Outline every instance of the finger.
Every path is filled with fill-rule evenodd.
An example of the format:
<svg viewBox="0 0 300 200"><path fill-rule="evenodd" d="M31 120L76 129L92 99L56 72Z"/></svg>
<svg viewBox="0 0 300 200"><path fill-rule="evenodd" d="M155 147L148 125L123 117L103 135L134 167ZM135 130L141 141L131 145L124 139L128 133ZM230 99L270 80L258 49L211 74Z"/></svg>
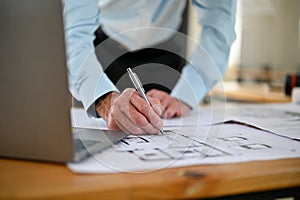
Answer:
<svg viewBox="0 0 300 200"><path fill-rule="evenodd" d="M187 115L192 108L188 105L180 101L180 111L181 111L180 115L183 116Z"/></svg>
<svg viewBox="0 0 300 200"><path fill-rule="evenodd" d="M157 129L158 129L162 128L163 124L161 119L160 117L146 101L138 95L137 94L133 94L131 99L130 100L131 104L135 107L138 112L145 116L147 121L144 121L144 118L135 118L136 121L135 121L140 127L144 127L148 126L149 121L151 125Z"/></svg>
<svg viewBox="0 0 300 200"><path fill-rule="evenodd" d="M172 100L171 98L168 98L168 96L164 96L164 97L160 99L161 104L163 111L164 113L165 111L169 106Z"/></svg>
<svg viewBox="0 0 300 200"><path fill-rule="evenodd" d="M160 116L161 116L162 112L163 112L161 104L159 99L150 97L149 100L151 103L151 105L154 111Z"/></svg>
<svg viewBox="0 0 300 200"><path fill-rule="evenodd" d="M117 127L121 130L128 133L135 134L140 134L144 133L144 130L143 130L132 123L128 117L127 117L125 113L124 113L120 110L114 107L111 112L110 114L109 121L109 126L113 128L113 127Z"/></svg>
<svg viewBox="0 0 300 200"><path fill-rule="evenodd" d="M127 130L123 128L124 127L118 125L116 120L114 116L116 112L115 109L116 108L112 106L110 111L108 115L107 124L109 129L112 130L121 130L125 132L127 132Z"/></svg>
<svg viewBox="0 0 300 200"><path fill-rule="evenodd" d="M147 118L147 117L137 110L135 106L131 105L130 106L130 113L129 117L133 125L140 128L144 130L144 133L149 133L153 134L158 133L158 128L152 125Z"/></svg>
<svg viewBox="0 0 300 200"><path fill-rule="evenodd" d="M163 91L155 89L150 90L147 94L149 97L156 98L160 100L162 112L164 112L165 108L168 107L169 103L170 100L172 99L169 94ZM159 115L162 116L162 114Z"/></svg>
<svg viewBox="0 0 300 200"><path fill-rule="evenodd" d="M173 98L171 98L170 100L169 98L168 104L165 109L164 112L163 116L168 119L176 116L180 116L180 106L178 100L177 100Z"/></svg>
<svg viewBox="0 0 300 200"><path fill-rule="evenodd" d="M126 131L119 127L115 120L110 118L108 118L107 125L109 130L121 130L126 132Z"/></svg>
<svg viewBox="0 0 300 200"><path fill-rule="evenodd" d="M136 110L136 108L132 105L130 105L129 108L129 114L130 115L124 114L123 118L118 119L118 121L124 125L131 133L135 134L139 134L146 133L155 134L159 132L157 128L153 127L148 121L146 117Z"/></svg>
<svg viewBox="0 0 300 200"><path fill-rule="evenodd" d="M141 98L138 94L135 89L129 88L125 90L124 90L120 96L114 100L113 105L111 110L112 112L111 114L117 125L120 128L134 134L138 134L145 133L145 132L154 134L159 132L157 128L155 127L150 123L145 115L139 111L138 111L136 107L132 105L130 99L137 99L146 104L147 104L150 109L150 105L145 102L145 100ZM152 113L155 113L152 109Z"/></svg>
<svg viewBox="0 0 300 200"><path fill-rule="evenodd" d="M123 101L128 101L128 103L130 99L133 94L138 94L136 90L133 88L128 88L124 90L121 95L123 96L121 97Z"/></svg>
<svg viewBox="0 0 300 200"><path fill-rule="evenodd" d="M145 133L143 129L140 128L133 125L130 120L126 120L122 119L123 120L118 119L120 120L116 120L116 122L121 129L122 130L127 133L132 134L141 134Z"/></svg>
<svg viewBox="0 0 300 200"><path fill-rule="evenodd" d="M183 116L187 115L188 113L191 109L188 105L176 99L174 99L171 104L167 107L163 116L166 118L169 118Z"/></svg>
<svg viewBox="0 0 300 200"><path fill-rule="evenodd" d="M129 132L137 134L143 132L141 131L143 130L139 129L130 128L130 124L126 121L124 123L124 118L126 119L126 115L124 111L128 111L130 102L129 101L130 98L135 91L134 89L126 89L126 93L125 91L120 95L112 101L112 103L111 108L108 115L108 125L109 129L120 130L124 131L125 132ZM135 127L132 124L131 127ZM129 112L126 113L129 114Z"/></svg>
<svg viewBox="0 0 300 200"><path fill-rule="evenodd" d="M152 134L158 133L158 129L152 126L146 117L136 109L136 107L132 105L130 101L128 103L126 98L130 95L124 94L124 97L116 99L114 102L114 105L111 110L111 114L112 118L116 121L117 125L123 130L125 130L133 134L151 133ZM132 96L137 96L134 98L140 98L137 93L133 93ZM142 100L144 103L143 99Z"/></svg>
<svg viewBox="0 0 300 200"><path fill-rule="evenodd" d="M171 105L166 108L164 114L163 112L163 117L167 119L169 119L175 117L178 112L177 107L173 105Z"/></svg>

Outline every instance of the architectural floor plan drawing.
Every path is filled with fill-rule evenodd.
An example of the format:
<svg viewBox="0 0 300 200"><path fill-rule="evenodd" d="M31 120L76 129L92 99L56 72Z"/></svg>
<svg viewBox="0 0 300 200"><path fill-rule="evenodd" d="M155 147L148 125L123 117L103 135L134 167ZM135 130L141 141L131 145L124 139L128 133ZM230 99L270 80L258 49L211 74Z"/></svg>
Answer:
<svg viewBox="0 0 300 200"><path fill-rule="evenodd" d="M237 162L243 162L257 160L265 160L296 157L300 157L300 142L247 126L235 124L221 124L219 125L209 126L197 128L193 127L183 127L179 129L168 130L164 135L143 135L135 136L131 135L112 147L80 163L71 163L67 166L73 171L79 173L104 173L127 172L141 172L157 170L163 168L205 164L215 164Z"/></svg>
<svg viewBox="0 0 300 200"><path fill-rule="evenodd" d="M223 151L212 145L203 142L194 138L190 138L189 136L183 135L178 131L166 131L165 135L159 137L159 142L155 141L157 138L157 136L129 136L118 144L113 147L115 151L120 153L124 153L128 152L134 155L141 160L147 162L174 160L181 159L199 158L221 156L231 155L227 152Z"/></svg>

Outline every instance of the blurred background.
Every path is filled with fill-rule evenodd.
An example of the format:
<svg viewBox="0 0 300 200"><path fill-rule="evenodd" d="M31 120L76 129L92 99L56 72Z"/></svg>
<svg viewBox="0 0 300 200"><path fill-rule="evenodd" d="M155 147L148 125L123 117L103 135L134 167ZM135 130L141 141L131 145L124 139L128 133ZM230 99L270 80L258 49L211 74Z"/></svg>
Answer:
<svg viewBox="0 0 300 200"><path fill-rule="evenodd" d="M300 0L238 0L237 4L236 25L235 29L237 34L237 38L232 47L229 63L229 67L225 78L225 82L232 81L239 83L262 83L271 90L284 90L284 82L287 74L296 73L300 74ZM189 10L190 23L188 26L188 33L193 39L198 40L201 30L197 24L196 12L190 5Z"/></svg>

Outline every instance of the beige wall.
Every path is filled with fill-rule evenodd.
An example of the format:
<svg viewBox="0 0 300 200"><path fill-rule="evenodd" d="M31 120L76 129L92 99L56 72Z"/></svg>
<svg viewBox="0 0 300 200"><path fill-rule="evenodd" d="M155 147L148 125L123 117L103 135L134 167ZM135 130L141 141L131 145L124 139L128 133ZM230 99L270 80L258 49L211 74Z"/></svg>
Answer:
<svg viewBox="0 0 300 200"><path fill-rule="evenodd" d="M300 9L300 0L248 0L243 1L242 12L242 20L241 59L241 66L247 68L261 68L265 65L270 65L272 69L287 71L299 71L300 69L299 25Z"/></svg>
<svg viewBox="0 0 300 200"><path fill-rule="evenodd" d="M232 47L229 63L229 68L256 69L261 70L265 65L269 65L274 72L281 72L281 77L287 72L300 72L300 21L300 0L238 0L237 6L236 27L237 38ZM196 19L196 14L193 9L190 9L189 17L190 17L188 34L197 41L201 31L198 27Z"/></svg>

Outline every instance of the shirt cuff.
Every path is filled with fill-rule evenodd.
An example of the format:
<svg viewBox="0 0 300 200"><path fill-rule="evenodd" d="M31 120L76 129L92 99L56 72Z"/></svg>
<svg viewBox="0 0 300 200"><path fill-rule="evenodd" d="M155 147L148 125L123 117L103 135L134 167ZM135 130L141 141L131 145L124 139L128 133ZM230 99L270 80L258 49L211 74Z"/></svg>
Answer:
<svg viewBox="0 0 300 200"><path fill-rule="evenodd" d="M171 96L189 105L192 109L196 109L198 106L199 102L203 99L206 94L208 90L203 80L194 67L190 65L188 65L183 69L182 74L174 88L171 93Z"/></svg>

